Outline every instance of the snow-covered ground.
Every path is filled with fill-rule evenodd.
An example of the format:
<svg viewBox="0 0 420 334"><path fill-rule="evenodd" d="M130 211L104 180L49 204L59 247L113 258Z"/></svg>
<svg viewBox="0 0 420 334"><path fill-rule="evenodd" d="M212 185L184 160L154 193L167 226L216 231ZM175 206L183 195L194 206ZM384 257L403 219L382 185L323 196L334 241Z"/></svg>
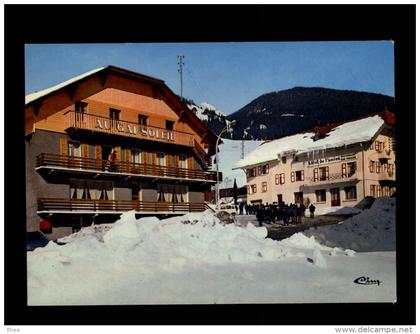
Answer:
<svg viewBox="0 0 420 334"><path fill-rule="evenodd" d="M232 170L233 165L238 162L241 158L242 152L242 140L232 140L223 138L223 144L219 145L219 169L223 174L223 181L220 188L228 188L233 187L235 177L236 178L237 186L240 187L246 185L246 175L244 171L240 169ZM264 141L244 140L244 153L245 155L252 151L260 145ZM216 170L216 166L213 163L213 170Z"/></svg>
<svg viewBox="0 0 420 334"><path fill-rule="evenodd" d="M391 302L396 300L395 251L357 253L350 249L329 247L302 233L295 234L290 238L280 241L264 238L268 235L265 227L259 228L249 224L245 227L222 223L211 212L207 211L161 220L151 217L136 220L132 211L124 214L119 221L112 225L91 226L63 239L68 244L61 246L50 242L47 246L28 253L28 305L162 304L265 303ZM359 218L357 226L353 221L352 235L345 227L335 232L334 239L354 238L354 234L363 231L371 216L365 211L351 220ZM362 285L353 282L361 276L380 284ZM385 234L373 229L364 236L376 240ZM372 215L382 214L389 217L390 211L379 212L378 206L372 208ZM386 218L386 226L393 223L392 219Z"/></svg>
<svg viewBox="0 0 420 334"><path fill-rule="evenodd" d="M335 225L326 226L304 232L308 236L313 236L320 242L331 247L340 247L349 248L353 250L361 252L384 251L395 251L395 198L380 198L375 200L370 210L365 210L349 219Z"/></svg>

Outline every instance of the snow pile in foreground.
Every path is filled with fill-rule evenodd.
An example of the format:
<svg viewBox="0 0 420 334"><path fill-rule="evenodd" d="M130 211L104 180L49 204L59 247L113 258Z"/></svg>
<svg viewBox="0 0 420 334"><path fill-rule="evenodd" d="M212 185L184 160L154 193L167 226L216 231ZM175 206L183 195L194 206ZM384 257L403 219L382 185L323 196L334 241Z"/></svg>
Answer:
<svg viewBox="0 0 420 334"><path fill-rule="evenodd" d="M348 301L395 301L395 255L373 255L360 254L320 245L315 238L299 234L282 241L267 239L267 229L249 224L245 227L222 223L211 211L194 213L162 220L152 216L136 220L133 212L125 213L118 222L111 225L91 226L63 239L67 244L60 246L52 242L45 247L27 253L28 291L28 305L37 305L181 304L248 303L281 302L343 302L344 294ZM384 282L379 291L373 290L361 290L353 281L360 273L364 273L368 274Z"/></svg>
<svg viewBox="0 0 420 334"><path fill-rule="evenodd" d="M67 249L82 248L88 244L98 252L107 255L117 255L135 257L143 261L169 264L173 261L195 263L216 263L221 264L229 262L246 263L258 261L271 261L294 255L292 250L278 242L267 238L267 228L258 228L250 223L244 228L231 224L223 224L210 210L203 213L191 213L183 216L160 220L155 217L150 217L135 219L134 212L128 212L122 215L121 219L113 224L91 226L83 229L79 232L59 240L68 244L57 249L60 253L68 255ZM33 254L41 254L43 250L39 249ZM45 249L52 249L52 245Z"/></svg>
<svg viewBox="0 0 420 334"><path fill-rule="evenodd" d="M305 236L313 237L318 241L330 247L335 247L348 248L360 252L389 251L395 251L395 198L378 198L373 204L371 208L366 210L355 216L336 225L324 226L304 232Z"/></svg>

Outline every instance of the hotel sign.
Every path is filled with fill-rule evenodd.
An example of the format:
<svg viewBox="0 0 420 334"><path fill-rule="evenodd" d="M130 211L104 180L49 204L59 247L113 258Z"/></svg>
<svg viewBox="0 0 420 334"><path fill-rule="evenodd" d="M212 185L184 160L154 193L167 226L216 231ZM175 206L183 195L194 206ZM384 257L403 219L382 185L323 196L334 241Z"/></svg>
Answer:
<svg viewBox="0 0 420 334"><path fill-rule="evenodd" d="M350 160L354 160L356 159L356 155L352 154L353 155L345 155L330 157L326 158L322 158L309 161L308 160L308 164L309 166L314 165L318 165L331 163L345 161Z"/></svg>
<svg viewBox="0 0 420 334"><path fill-rule="evenodd" d="M170 130L163 129L127 123L114 120L105 119L97 117L95 121L95 128L97 129L106 130L114 133L116 132L125 135L140 137L144 137L172 142L175 141L174 132Z"/></svg>

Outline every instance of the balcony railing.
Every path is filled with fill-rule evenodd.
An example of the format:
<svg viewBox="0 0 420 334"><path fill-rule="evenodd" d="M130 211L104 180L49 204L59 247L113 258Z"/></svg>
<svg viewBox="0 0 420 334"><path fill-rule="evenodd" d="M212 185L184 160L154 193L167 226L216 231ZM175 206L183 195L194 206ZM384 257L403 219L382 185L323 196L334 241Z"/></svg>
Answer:
<svg viewBox="0 0 420 334"><path fill-rule="evenodd" d="M53 154L42 153L37 156L36 167L42 167L57 168L61 169L77 171L126 175L132 175L180 179L186 179L215 182L217 181L217 173L214 171L205 171L197 169L178 168L163 166L122 161L115 161L91 159L82 157L77 157ZM221 176L219 173L219 181Z"/></svg>
<svg viewBox="0 0 420 334"><path fill-rule="evenodd" d="M187 202L177 203L150 201L118 200L93 200L71 199L45 198L38 198L38 213L48 213L46 212L59 213L120 213L133 210L140 213L177 213L200 212L204 211L210 207L205 203L193 203Z"/></svg>
<svg viewBox="0 0 420 334"><path fill-rule="evenodd" d="M395 179L395 174L391 172L384 172L386 171L379 173L379 180L382 181L394 181Z"/></svg>
<svg viewBox="0 0 420 334"><path fill-rule="evenodd" d="M335 173L331 174L331 172L328 177L324 176L325 177L317 177L319 178L315 179L312 177L309 178L309 182L308 183L313 185L317 184L321 184L334 183L340 182L357 181L356 173L352 173L352 174L348 173L347 175L343 175L342 173Z"/></svg>
<svg viewBox="0 0 420 334"><path fill-rule="evenodd" d="M189 133L146 125L142 125L137 123L127 121L111 119L106 117L85 113L73 111L69 111L65 113L65 119L66 129L78 129L104 133L149 140L163 142L192 147L194 147L194 136Z"/></svg>

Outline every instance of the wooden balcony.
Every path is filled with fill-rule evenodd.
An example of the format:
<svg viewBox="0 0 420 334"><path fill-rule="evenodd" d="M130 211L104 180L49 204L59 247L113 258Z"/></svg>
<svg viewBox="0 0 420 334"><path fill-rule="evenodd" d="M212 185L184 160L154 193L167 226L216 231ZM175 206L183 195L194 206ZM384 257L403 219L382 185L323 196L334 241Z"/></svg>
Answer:
<svg viewBox="0 0 420 334"><path fill-rule="evenodd" d="M379 173L378 177L380 182L391 181L391 182L396 180L395 178L395 174L391 172L384 171L380 173Z"/></svg>
<svg viewBox="0 0 420 334"><path fill-rule="evenodd" d="M179 145L194 147L194 135L189 133L151 126L147 125L147 126L132 122L120 120L116 120L97 115L72 111L65 112L65 125L66 130L84 130L127 137L162 142Z"/></svg>
<svg viewBox="0 0 420 334"><path fill-rule="evenodd" d="M217 173L214 171L207 171L196 169L192 169L176 168L164 166L119 161L99 160L86 158L43 153L37 156L36 166L36 170L47 169L51 171L58 170L64 170L76 173L93 173L93 175L100 174L114 176L134 177L170 179L177 180L184 180L202 182L208 182L213 183L217 181ZM221 180L221 173L219 173L219 180Z"/></svg>
<svg viewBox="0 0 420 334"><path fill-rule="evenodd" d="M305 179L305 185L309 186L316 185L323 185L332 183L347 182L357 182L358 180L355 173L344 175L341 173L335 173L331 174L331 172L328 177L317 177L319 178L315 179L312 177Z"/></svg>
<svg viewBox="0 0 420 334"><path fill-rule="evenodd" d="M71 199L47 198L38 198L38 214L49 213L80 214L121 214L121 213L133 210L137 213L146 214L183 214L191 212L202 212L209 208L206 203L194 203L186 202L178 203L146 201L116 200L93 200Z"/></svg>

